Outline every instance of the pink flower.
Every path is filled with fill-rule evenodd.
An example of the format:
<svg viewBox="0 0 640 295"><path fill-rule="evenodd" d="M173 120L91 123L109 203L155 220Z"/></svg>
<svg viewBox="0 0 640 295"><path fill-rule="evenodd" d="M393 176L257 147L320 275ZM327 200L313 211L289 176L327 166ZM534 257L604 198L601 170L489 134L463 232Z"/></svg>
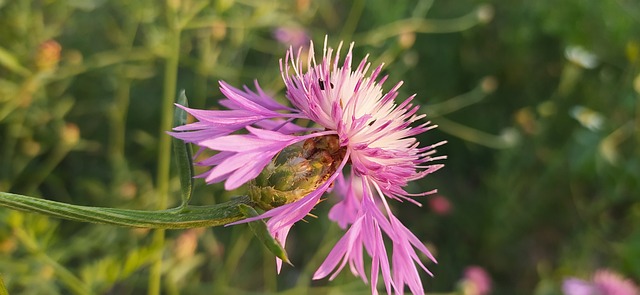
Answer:
<svg viewBox="0 0 640 295"><path fill-rule="evenodd" d="M305 45L309 44L310 39L308 34L303 28L295 26L283 26L277 28L273 30L273 37L279 42L287 46L291 46L294 48L298 48Z"/></svg>
<svg viewBox="0 0 640 295"><path fill-rule="evenodd" d="M636 295L640 294L640 289L630 280L613 271L605 269L600 269L594 274L591 281L587 281L575 278L566 279L563 284L562 288L565 295Z"/></svg>
<svg viewBox="0 0 640 295"><path fill-rule="evenodd" d="M435 127L427 123L413 124L425 116L416 114L419 108L411 103L415 95L396 103L397 91L402 83L398 83L385 93L381 88L387 77L378 78L382 70L380 65L369 74L370 65L366 57L352 70L352 43L342 63L339 58L342 44L335 50L327 46L325 39L322 60L317 63L312 42L306 62L302 61L301 48L295 53L291 48L280 64L282 77L286 87L286 97L293 107L281 105L264 93L256 83L256 93L246 88L240 90L221 82L221 89L227 99L221 102L230 110L199 110L184 108L199 121L175 128L171 135L219 153L197 164L214 167L201 175L209 183L225 181L226 190L236 188L248 182L257 183L272 179L273 174L265 175L260 171L274 171L278 157L297 146L303 149L296 158L286 163L306 168L315 167L327 175L319 178L322 182L300 196L300 190L295 190L295 197L281 204L275 199L262 206L269 211L258 217L236 222L241 223L269 217L267 225L272 235L284 245L291 227L310 213L322 196L335 183L334 191L342 198L330 211L329 217L347 230L314 275L314 279L333 278L348 264L352 273L371 285L372 291L376 295L378 278L381 273L387 293L403 293L406 285L413 294L424 294L418 268L431 275L420 259L419 252L435 262L434 258L424 244L393 215L388 200L405 201L420 205L414 198L434 193L435 190L414 194L405 191L404 187L411 181L420 179L443 167L429 162L446 158L442 156L434 157L435 148L445 142L421 147L415 136ZM295 174L279 185L284 186L306 178ZM372 263L368 276L363 259L365 254L371 257ZM314 126L303 127L296 124L297 120L313 121ZM314 166L306 162L309 158L324 164ZM385 240L391 241L389 249L385 246ZM282 262L277 258L278 272ZM267 190L275 190L274 186L267 186Z"/></svg>

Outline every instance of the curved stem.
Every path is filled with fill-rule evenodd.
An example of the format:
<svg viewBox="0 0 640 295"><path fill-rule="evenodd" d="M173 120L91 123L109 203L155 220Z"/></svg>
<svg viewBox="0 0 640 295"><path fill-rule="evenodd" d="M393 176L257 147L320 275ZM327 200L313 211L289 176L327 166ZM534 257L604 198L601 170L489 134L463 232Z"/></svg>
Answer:
<svg viewBox="0 0 640 295"><path fill-rule="evenodd" d="M464 31L480 23L477 10L474 10L460 17L448 19L435 19L413 18L405 19L397 21L391 23L357 35L356 44L363 45L373 45L381 43L385 40L399 35L404 32L427 33L448 33Z"/></svg>
<svg viewBox="0 0 640 295"><path fill-rule="evenodd" d="M60 218L85 222L134 227L165 229L181 229L201 227L220 226L246 218L240 209L241 205L252 205L248 196L237 197L227 202L208 206L189 206L164 210L152 211L95 207L75 205L9 193L0 192L0 206L27 212L33 212Z"/></svg>

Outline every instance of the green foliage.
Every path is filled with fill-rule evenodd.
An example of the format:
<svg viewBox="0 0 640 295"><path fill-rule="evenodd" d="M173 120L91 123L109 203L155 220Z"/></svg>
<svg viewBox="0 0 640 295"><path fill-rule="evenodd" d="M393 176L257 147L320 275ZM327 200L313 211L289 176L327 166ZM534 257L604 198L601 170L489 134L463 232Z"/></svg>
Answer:
<svg viewBox="0 0 640 295"><path fill-rule="evenodd" d="M587 278L598 268L611 268L637 281L640 277L640 48L640 7L635 1L495 1L381 1L261 1L257 0L83 1L0 1L0 123L0 191L39 196L70 204L155 211L161 204L157 179L159 145L168 130L161 128L164 97L177 95L168 84L187 91L191 108L217 108L218 79L238 87L257 79L265 90L284 101L278 63L287 47L274 39L273 30L280 27L304 28L318 45L327 34L331 43L356 41L356 58L369 52L374 65L384 62L390 85L404 80L401 97L418 93L417 103L440 128L419 138L423 143L450 142L438 151L449 156L443 170L409 186L410 192L436 189L452 203L452 212L439 216L434 209L391 203L401 220L433 249L439 264L430 266L436 277L423 277L429 292L449 292L457 287L467 265L481 265L492 275L495 294L560 294L561 281L568 276ZM286 293L367 293L370 288L347 272L332 281L312 282L310 278L342 232L326 216L331 204L323 201L313 213L318 216L293 227L286 249L295 267L285 266L277 276L273 256L251 233L247 226L167 231L163 245L156 244L148 231L78 223L0 209L0 273L9 294L145 294L153 262L163 256L161 288L165 294ZM244 191L225 192L220 184L207 186L196 179L190 203L207 206L224 202ZM179 206L190 193L181 190L180 164L173 166L166 207ZM166 72L172 59L178 71Z"/></svg>
<svg viewBox="0 0 640 295"><path fill-rule="evenodd" d="M0 277L0 295L8 295L8 291L7 291L1 276Z"/></svg>

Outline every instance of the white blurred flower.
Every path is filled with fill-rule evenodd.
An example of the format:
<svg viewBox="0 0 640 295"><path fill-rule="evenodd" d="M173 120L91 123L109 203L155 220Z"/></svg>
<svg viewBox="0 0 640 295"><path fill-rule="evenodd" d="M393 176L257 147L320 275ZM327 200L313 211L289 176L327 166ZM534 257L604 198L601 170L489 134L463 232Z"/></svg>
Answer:
<svg viewBox="0 0 640 295"><path fill-rule="evenodd" d="M600 130L603 126L605 120L602 114L590 109L583 106L573 106L570 111L570 115L575 119L582 125L592 131Z"/></svg>
<svg viewBox="0 0 640 295"><path fill-rule="evenodd" d="M593 53L580 46L568 46L565 50L565 57L572 62L586 69L591 69L595 68L598 64L598 60L597 56Z"/></svg>

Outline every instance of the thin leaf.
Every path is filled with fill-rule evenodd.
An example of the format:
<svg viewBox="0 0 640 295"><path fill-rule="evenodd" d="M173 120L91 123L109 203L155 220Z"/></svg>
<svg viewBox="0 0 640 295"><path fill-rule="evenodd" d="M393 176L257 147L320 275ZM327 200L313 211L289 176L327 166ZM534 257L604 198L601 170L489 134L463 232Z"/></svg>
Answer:
<svg viewBox="0 0 640 295"><path fill-rule="evenodd" d="M249 226L252 230L256 237L265 245L267 249L284 262L290 265L292 265L289 260L286 252L282 246L268 231L266 223L262 220L256 220L258 221L248 222ZM245 204L240 204L239 208L243 215L244 215L248 218L258 216L258 214L254 208Z"/></svg>
<svg viewBox="0 0 640 295"><path fill-rule="evenodd" d="M190 144L179 139L173 138L173 150L179 171L180 182L181 186L181 208L187 206L192 196L194 185L194 181L193 177L194 173L193 160L193 153ZM180 108L175 107L173 125L175 127L187 124L187 112ZM184 90L183 89L177 99L177 103L186 107L188 106L187 98Z"/></svg>

